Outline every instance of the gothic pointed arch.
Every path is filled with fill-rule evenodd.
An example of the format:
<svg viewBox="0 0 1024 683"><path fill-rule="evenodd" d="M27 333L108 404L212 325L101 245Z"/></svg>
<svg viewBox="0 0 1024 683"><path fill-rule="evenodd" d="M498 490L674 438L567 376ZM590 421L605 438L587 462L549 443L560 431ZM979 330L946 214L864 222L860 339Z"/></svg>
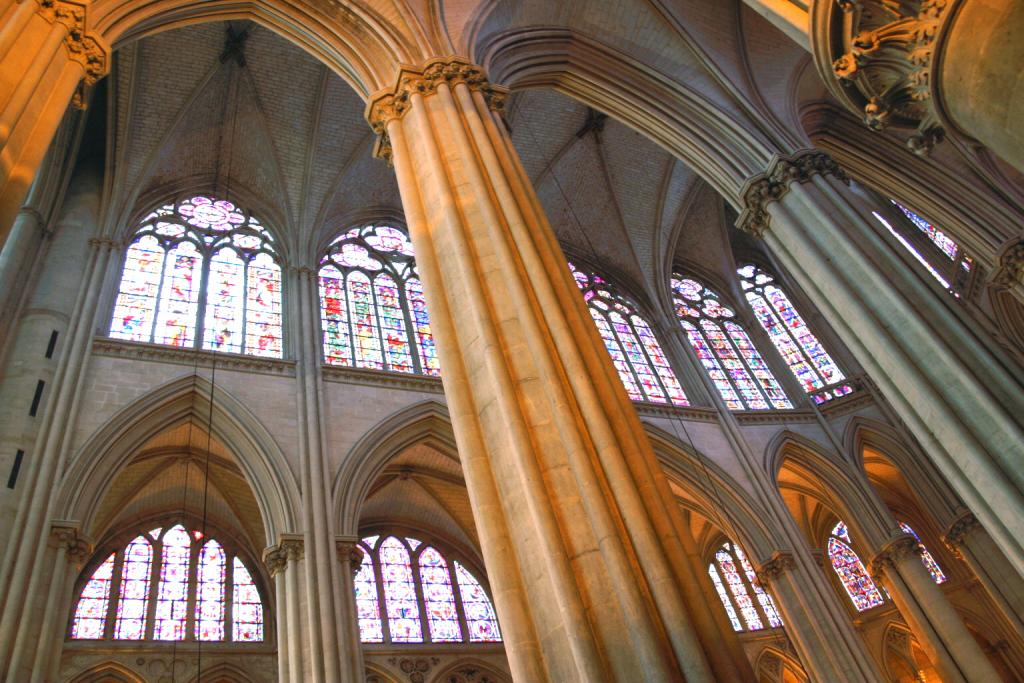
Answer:
<svg viewBox="0 0 1024 683"><path fill-rule="evenodd" d="M461 658L456 662L441 670L431 679L431 683L509 683L510 680L506 674L500 672L493 667L478 659L471 657L467 658Z"/></svg>
<svg viewBox="0 0 1024 683"><path fill-rule="evenodd" d="M114 661L110 661L93 666L70 679L69 683L145 683L145 679L127 667Z"/></svg>

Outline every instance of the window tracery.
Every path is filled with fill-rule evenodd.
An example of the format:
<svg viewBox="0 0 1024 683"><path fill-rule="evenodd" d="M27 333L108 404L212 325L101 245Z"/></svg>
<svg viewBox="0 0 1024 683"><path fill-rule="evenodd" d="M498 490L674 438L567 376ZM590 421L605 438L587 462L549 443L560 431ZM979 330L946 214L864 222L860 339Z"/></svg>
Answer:
<svg viewBox="0 0 1024 683"><path fill-rule="evenodd" d="M864 611L882 604L884 600L880 591L870 576L856 552L852 549L849 534L845 523L840 520L832 530L827 545L828 554L832 566L857 611Z"/></svg>
<svg viewBox="0 0 1024 683"><path fill-rule="evenodd" d="M914 537L918 543L918 548L922 562L936 584L941 584L945 582L947 578L942 570L931 554L927 549L916 532L909 525L904 522L900 522L899 524L902 531Z"/></svg>
<svg viewBox="0 0 1024 683"><path fill-rule="evenodd" d="M193 196L158 208L142 219L126 255L110 330L111 338L278 358L282 357L282 322L281 271L273 238L255 217L228 201L204 196Z"/></svg>
<svg viewBox="0 0 1024 683"><path fill-rule="evenodd" d="M139 534L122 548L110 554L94 569L79 593L71 622L70 637L76 640L184 640L258 642L264 639L264 604L246 563L237 555L230 555L218 541L179 524L166 528L156 528Z"/></svg>
<svg viewBox="0 0 1024 683"><path fill-rule="evenodd" d="M609 353L628 394L632 400L688 406L688 400L651 328L635 308L625 298L613 293L607 283L599 275L584 272L569 262L569 267L586 303L604 344Z"/></svg>
<svg viewBox="0 0 1024 683"><path fill-rule="evenodd" d="M363 538L359 546L363 554L354 582L360 638L363 643L474 643L501 642L501 636L492 602L481 584L471 572L457 560L448 560L437 548L413 538L393 536L371 536Z"/></svg>
<svg viewBox="0 0 1024 683"><path fill-rule="evenodd" d="M416 269L413 247L406 233L399 228L380 225L368 225L350 229L332 242L320 264L319 279L324 358L330 364L439 376L440 368L421 284Z"/></svg>
<svg viewBox="0 0 1024 683"><path fill-rule="evenodd" d="M737 270L741 279L740 284L756 318L804 389L817 404L852 393L852 387L845 382L846 376L807 325L784 291L776 285L774 277L756 265L748 264Z"/></svg>
<svg viewBox="0 0 1024 683"><path fill-rule="evenodd" d="M770 628L782 627L783 623L771 597L759 584L752 566L739 546L728 541L720 545L708 567L708 572L733 627L736 632L745 630L754 631L764 629L766 624ZM751 595L756 597L756 605Z"/></svg>
<svg viewBox="0 0 1024 683"><path fill-rule="evenodd" d="M784 391L743 328L735 319L734 311L722 304L717 293L697 281L674 273L670 283L676 315L701 363L730 410L788 409L793 407Z"/></svg>

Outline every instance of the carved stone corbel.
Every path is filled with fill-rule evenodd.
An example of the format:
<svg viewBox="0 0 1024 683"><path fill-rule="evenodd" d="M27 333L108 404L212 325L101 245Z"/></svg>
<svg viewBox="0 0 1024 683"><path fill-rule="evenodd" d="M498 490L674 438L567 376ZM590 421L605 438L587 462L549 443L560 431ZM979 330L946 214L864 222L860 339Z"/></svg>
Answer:
<svg viewBox="0 0 1024 683"><path fill-rule="evenodd" d="M358 572L362 564L364 553L359 544L359 539L354 537L337 537L335 542L337 557L340 563L349 567L353 575Z"/></svg>
<svg viewBox="0 0 1024 683"><path fill-rule="evenodd" d="M792 553L777 551L772 554L770 559L757 568L756 575L760 583L765 586L769 585L777 580L785 573L796 568L795 560Z"/></svg>

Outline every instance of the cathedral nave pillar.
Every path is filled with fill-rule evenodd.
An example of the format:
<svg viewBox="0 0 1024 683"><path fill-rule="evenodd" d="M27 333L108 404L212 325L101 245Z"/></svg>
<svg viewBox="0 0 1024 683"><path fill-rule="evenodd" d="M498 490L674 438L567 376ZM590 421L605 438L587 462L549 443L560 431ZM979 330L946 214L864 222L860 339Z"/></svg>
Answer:
<svg viewBox="0 0 1024 683"><path fill-rule="evenodd" d="M35 0L6 0L0 13L0 150L0 242L5 241L48 147L73 96L83 105L84 101L79 86L90 85L105 74L109 66L109 50L100 37L88 31L87 5L57 0L42 2Z"/></svg>
<svg viewBox="0 0 1024 683"><path fill-rule="evenodd" d="M846 344L916 439L1017 568L1024 571L1024 474L1018 465L1024 457L1022 386L1016 370L1001 362L989 339L971 328L968 318L949 295L938 290L904 262L898 246L882 237L871 200L856 188L847 187L845 175L825 153L804 150L788 157L776 157L766 172L747 181L742 194L745 206L737 227L764 237L770 249Z"/></svg>
<svg viewBox="0 0 1024 683"><path fill-rule="evenodd" d="M303 670L311 672L310 664L303 665L310 657L308 630L301 615L306 601L304 594L306 588L302 568L304 564L304 544L302 534L281 534L278 543L264 550L263 560L275 584L275 605L278 657L278 680L282 683L301 683L306 680Z"/></svg>
<svg viewBox="0 0 1024 683"><path fill-rule="evenodd" d="M393 160L440 355L446 396L512 671L517 681L715 681L682 596L686 560L671 515L679 514L642 427L605 350L498 113L505 91L489 84L479 68L458 58L430 60L419 69L403 68L394 89L373 96L366 115L381 138L378 149Z"/></svg>
<svg viewBox="0 0 1024 683"><path fill-rule="evenodd" d="M902 534L887 543L871 562L872 574L886 589L922 647L947 682L964 681L981 683L1000 680L999 674L965 626L963 620L921 562L919 541L910 534Z"/></svg>

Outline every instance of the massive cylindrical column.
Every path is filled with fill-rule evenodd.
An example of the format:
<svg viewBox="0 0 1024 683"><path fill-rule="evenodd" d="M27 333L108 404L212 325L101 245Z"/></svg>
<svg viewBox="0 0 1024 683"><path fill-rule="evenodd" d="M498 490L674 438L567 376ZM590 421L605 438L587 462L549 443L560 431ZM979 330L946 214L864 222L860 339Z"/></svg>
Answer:
<svg viewBox="0 0 1024 683"><path fill-rule="evenodd" d="M746 206L737 226L764 237L777 258L838 333L948 481L984 525L1019 571L1024 571L1024 474L1018 465L1024 458L1024 389L1018 369L1006 364L987 338L973 330L962 310L903 261L899 247L882 234L868 197L846 185L841 171L823 152L807 151L776 159L766 173L748 181L743 195Z"/></svg>
<svg viewBox="0 0 1024 683"><path fill-rule="evenodd" d="M685 559L671 516L674 503L645 433L602 344L495 107L505 92L488 84L480 68L453 58L429 60L421 69L402 69L395 88L372 97L367 116L382 139L378 149L392 155L435 333L454 430L513 674L523 681L710 681L714 678L690 621L680 587Z"/></svg>
<svg viewBox="0 0 1024 683"><path fill-rule="evenodd" d="M981 683L1000 680L1000 676L967 629L962 619L936 584L921 561L921 545L911 534L902 534L888 543L871 561L872 574L887 590L914 634L918 642L947 682L964 681Z"/></svg>

